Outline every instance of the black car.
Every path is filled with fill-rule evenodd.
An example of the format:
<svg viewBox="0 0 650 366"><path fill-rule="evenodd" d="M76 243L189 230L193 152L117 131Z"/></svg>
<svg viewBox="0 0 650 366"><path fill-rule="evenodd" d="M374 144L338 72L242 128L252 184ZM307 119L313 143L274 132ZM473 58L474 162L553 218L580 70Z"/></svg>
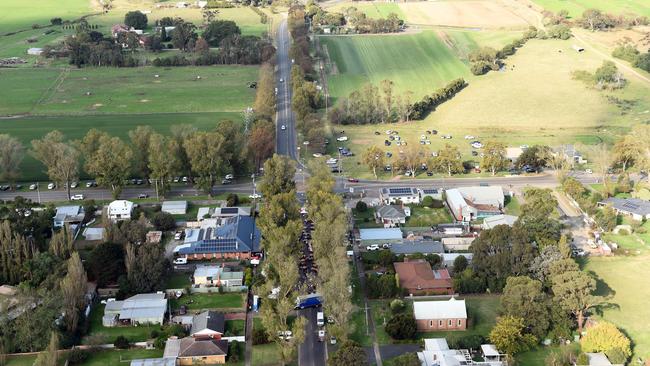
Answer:
<svg viewBox="0 0 650 366"><path fill-rule="evenodd" d="M433 172L428 171L426 174L428 176L433 176Z"/></svg>
<svg viewBox="0 0 650 366"><path fill-rule="evenodd" d="M478 156L478 152L474 150L472 151L471 152L472 156Z"/></svg>
<svg viewBox="0 0 650 366"><path fill-rule="evenodd" d="M436 134L439 132L436 130L431 130L431 134L437 135Z"/></svg>
<svg viewBox="0 0 650 366"><path fill-rule="evenodd" d="M374 133L375 135L379 135L382 134L378 131L375 131Z"/></svg>
<svg viewBox="0 0 650 366"><path fill-rule="evenodd" d="M386 157L391 158L393 155L391 152L386 152Z"/></svg>
<svg viewBox="0 0 650 366"><path fill-rule="evenodd" d="M388 140L385 140L385 146L390 146L391 144L392 143Z"/></svg>

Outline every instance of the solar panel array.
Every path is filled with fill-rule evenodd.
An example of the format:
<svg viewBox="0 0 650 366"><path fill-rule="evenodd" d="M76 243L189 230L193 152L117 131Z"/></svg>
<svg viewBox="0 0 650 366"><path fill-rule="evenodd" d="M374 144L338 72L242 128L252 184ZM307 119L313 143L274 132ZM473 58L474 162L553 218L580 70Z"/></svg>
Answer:
<svg viewBox="0 0 650 366"><path fill-rule="evenodd" d="M222 208L221 211L222 214L237 214L239 209L235 207L225 207L227 208Z"/></svg>
<svg viewBox="0 0 650 366"><path fill-rule="evenodd" d="M639 207L641 206L635 203L630 202L626 202L621 206L627 209L634 210L641 208Z"/></svg>
<svg viewBox="0 0 650 366"><path fill-rule="evenodd" d="M438 190L436 189L430 188L421 189L423 190L421 191L425 194L437 194L438 192Z"/></svg>
<svg viewBox="0 0 650 366"><path fill-rule="evenodd" d="M211 253L215 252L218 253L233 252L237 251L237 243L235 239L219 239L215 240L205 240L200 243L192 248L195 253Z"/></svg>
<svg viewBox="0 0 650 366"><path fill-rule="evenodd" d="M412 188L389 188L389 193L395 195L403 195L412 194L413 191Z"/></svg>

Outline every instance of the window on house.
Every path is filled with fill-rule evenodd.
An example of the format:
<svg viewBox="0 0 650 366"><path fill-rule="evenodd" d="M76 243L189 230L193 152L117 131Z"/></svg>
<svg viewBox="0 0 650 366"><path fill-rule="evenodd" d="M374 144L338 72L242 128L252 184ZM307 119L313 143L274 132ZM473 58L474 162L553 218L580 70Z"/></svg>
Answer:
<svg viewBox="0 0 650 366"><path fill-rule="evenodd" d="M433 320L430 320L429 325L431 327L433 327Z"/></svg>
<svg viewBox="0 0 650 366"><path fill-rule="evenodd" d="M443 321L441 320L438 321L438 326L441 327L443 326Z"/></svg>
<svg viewBox="0 0 650 366"><path fill-rule="evenodd" d="M450 318L448 321L448 326L451 327L453 323L453 322Z"/></svg>
<svg viewBox="0 0 650 366"><path fill-rule="evenodd" d="M460 319L458 319L457 324L459 328L462 324L462 320Z"/></svg>

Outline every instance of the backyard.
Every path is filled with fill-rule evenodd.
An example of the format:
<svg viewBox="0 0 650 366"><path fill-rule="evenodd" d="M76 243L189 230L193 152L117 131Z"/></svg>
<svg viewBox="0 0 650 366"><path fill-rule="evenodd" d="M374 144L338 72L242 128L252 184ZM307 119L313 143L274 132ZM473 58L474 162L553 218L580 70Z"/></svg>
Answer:
<svg viewBox="0 0 650 366"><path fill-rule="evenodd" d="M410 205L411 211L411 216L407 220L406 227L428 227L444 223L449 223L453 221L451 216L446 207L436 208L423 207L423 206Z"/></svg>
<svg viewBox="0 0 650 366"><path fill-rule="evenodd" d="M170 307L173 309L177 309L182 305L186 305L188 310L204 310L229 309L238 310L243 309L244 303L244 295L241 293L228 293L218 294L216 288L214 288L215 293L183 295L180 299L170 299Z"/></svg>
<svg viewBox="0 0 650 366"><path fill-rule="evenodd" d="M159 325L124 326L114 327L104 327L102 324L102 318L104 314L105 305L99 304L92 308L89 318L89 324L88 333L83 342L88 342L90 338L103 338L104 343L113 343L116 337L120 336L124 336L131 342L137 342L149 339L152 331L162 329Z"/></svg>

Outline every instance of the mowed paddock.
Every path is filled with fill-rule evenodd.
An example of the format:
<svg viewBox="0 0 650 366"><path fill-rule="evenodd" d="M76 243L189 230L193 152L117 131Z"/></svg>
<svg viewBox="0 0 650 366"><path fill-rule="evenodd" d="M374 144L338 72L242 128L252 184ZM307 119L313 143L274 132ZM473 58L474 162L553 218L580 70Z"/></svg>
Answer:
<svg viewBox="0 0 650 366"><path fill-rule="evenodd" d="M353 36L320 36L320 42L326 49L335 67L330 68L331 73L328 79L330 96L334 99L347 96L369 82L378 87L382 80L392 80L395 84L395 90L400 93L411 91L414 98L419 98L434 91L453 79L470 75L468 67L458 59L451 49L441 41L433 31L426 31L417 34Z"/></svg>
<svg viewBox="0 0 650 366"><path fill-rule="evenodd" d="M400 3L399 5L406 17L407 22L414 25L435 26L468 27L485 28L524 28L529 26L529 21L524 18L510 9L500 1L476 0L468 0L464 1L438 1L410 2Z"/></svg>
<svg viewBox="0 0 650 366"><path fill-rule="evenodd" d="M605 12L616 14L625 14L632 13L644 16L650 16L650 3L646 0L533 0L531 1L547 10L555 12L562 10L568 11L571 17L580 17L585 10L595 8Z"/></svg>
<svg viewBox="0 0 650 366"><path fill-rule="evenodd" d="M650 85L627 74L629 85L621 91L600 91L589 88L583 83L572 78L572 71L583 69L593 72L603 61L598 55L588 50L579 54L571 49L572 41L546 40L531 40L513 56L507 59L505 71L491 73L478 77L468 76L469 86L428 116L425 120L406 123L360 126L333 126L333 130L344 130L350 141L331 147L333 153L339 145L351 147L356 156L344 159L344 169L351 174L366 177L371 176L366 167L360 164L361 152L367 146L374 145L393 153L393 160L397 159L403 147L393 145L389 147L384 147L385 129L398 130L402 139L411 144L417 144L426 130L437 129L440 135L427 135L432 144L425 146L428 151L437 151L447 143L458 146L465 159L478 161L478 157L472 157L469 142L462 137L466 135L477 136L481 141L496 140L504 142L508 146L543 144L554 145L579 142L592 144L604 141L611 142L618 136L627 132L633 125L646 122L650 119ZM614 104L612 98L632 103L629 109L623 109ZM452 140L444 140L439 137L443 134L453 135ZM376 136L374 131L380 131L382 135Z"/></svg>
<svg viewBox="0 0 650 366"><path fill-rule="evenodd" d="M253 102L255 89L249 87L249 83L256 81L258 76L258 66L211 66L209 67L193 67L159 68L154 67L128 68L39 69L0 69L0 99L7 103L0 103L0 115L41 114L54 115L67 114L193 112L241 112Z"/></svg>

